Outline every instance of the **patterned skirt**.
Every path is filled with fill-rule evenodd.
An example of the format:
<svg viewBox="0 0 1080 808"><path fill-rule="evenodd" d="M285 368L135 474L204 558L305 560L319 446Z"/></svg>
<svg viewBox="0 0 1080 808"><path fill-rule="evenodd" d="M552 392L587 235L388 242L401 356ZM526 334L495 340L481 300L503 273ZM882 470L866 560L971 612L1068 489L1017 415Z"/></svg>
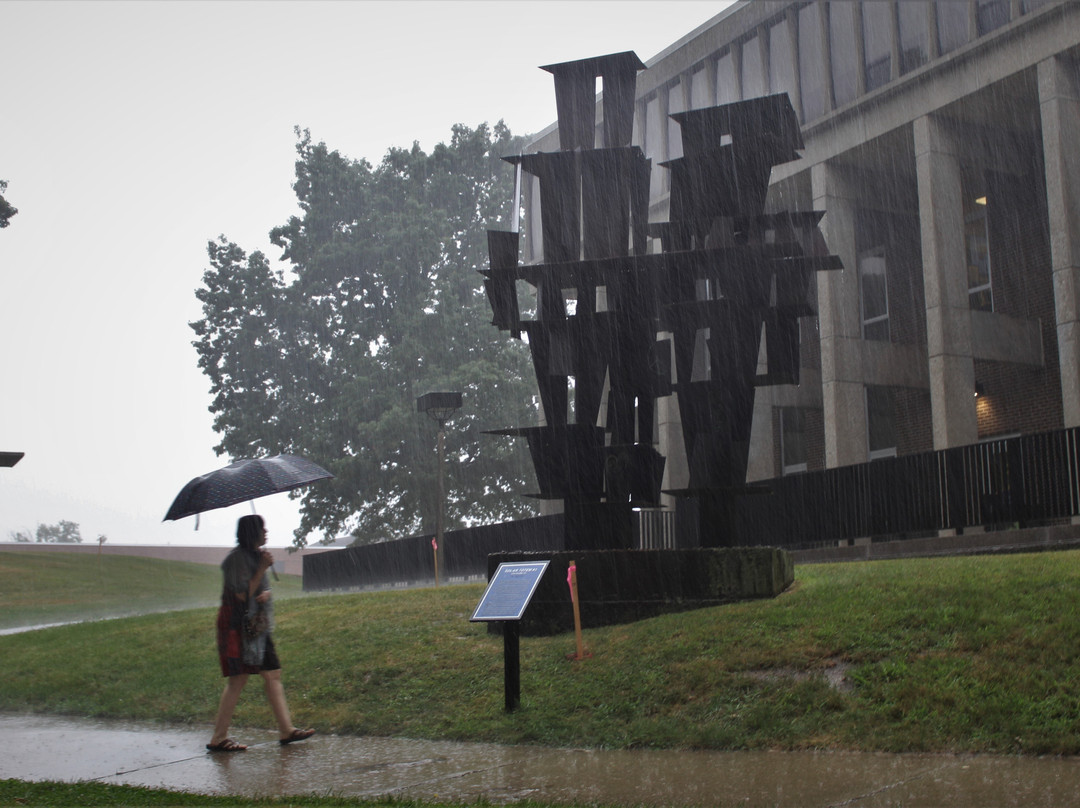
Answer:
<svg viewBox="0 0 1080 808"><path fill-rule="evenodd" d="M217 616L216 629L219 660L223 676L228 677L245 674L257 674L264 671L279 670L281 666L275 651L272 638L266 637L266 648L261 665L247 665L243 659L243 641L242 626L246 609L223 598Z"/></svg>

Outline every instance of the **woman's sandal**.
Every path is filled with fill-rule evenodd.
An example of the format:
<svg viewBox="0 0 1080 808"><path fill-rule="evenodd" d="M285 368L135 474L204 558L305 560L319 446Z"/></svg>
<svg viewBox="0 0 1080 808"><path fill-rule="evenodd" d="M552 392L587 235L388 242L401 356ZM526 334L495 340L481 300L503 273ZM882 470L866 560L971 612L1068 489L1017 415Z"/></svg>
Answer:
<svg viewBox="0 0 1080 808"><path fill-rule="evenodd" d="M216 752L230 752L245 751L248 747L245 745L241 744L230 738L226 739L216 744L206 744L207 751Z"/></svg>
<svg viewBox="0 0 1080 808"><path fill-rule="evenodd" d="M289 736L278 740L281 745L286 745L295 742L305 740L315 734L315 729L293 729Z"/></svg>

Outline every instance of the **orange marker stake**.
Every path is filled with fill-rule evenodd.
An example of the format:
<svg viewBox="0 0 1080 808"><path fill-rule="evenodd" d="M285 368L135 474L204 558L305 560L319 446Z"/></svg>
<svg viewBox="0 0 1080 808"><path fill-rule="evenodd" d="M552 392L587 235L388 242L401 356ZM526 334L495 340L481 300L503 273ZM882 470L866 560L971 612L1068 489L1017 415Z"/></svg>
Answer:
<svg viewBox="0 0 1080 808"><path fill-rule="evenodd" d="M433 550L435 580L435 586L439 587L439 574L438 551L438 547L437 540L433 538L431 543Z"/></svg>
<svg viewBox="0 0 1080 808"><path fill-rule="evenodd" d="M575 629L576 651L576 655L568 655L568 659L579 660L586 658L585 657L581 627L580 612L578 597L577 576L575 563L572 559L569 563L567 579L570 590L572 603Z"/></svg>

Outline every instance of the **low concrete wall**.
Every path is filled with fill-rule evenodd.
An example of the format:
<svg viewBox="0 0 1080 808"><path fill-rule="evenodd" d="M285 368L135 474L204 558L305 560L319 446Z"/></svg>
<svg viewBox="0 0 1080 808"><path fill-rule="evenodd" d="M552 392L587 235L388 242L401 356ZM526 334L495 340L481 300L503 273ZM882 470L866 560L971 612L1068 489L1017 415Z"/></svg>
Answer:
<svg viewBox="0 0 1080 808"><path fill-rule="evenodd" d="M146 557L174 561L182 561L219 566L232 547L128 545L106 543L100 546L95 542L78 544L25 543L0 543L0 551L25 552L53 552L112 555ZM269 548L275 557L275 570L280 574L303 575L303 556L327 552L332 552L337 548L309 548L291 553L285 548Z"/></svg>
<svg viewBox="0 0 1080 808"><path fill-rule="evenodd" d="M746 548L707 548L676 550L629 550L496 553L488 556L488 580L494 575L500 563L546 561L550 562L519 625L521 636L549 635L574 630L573 605L567 584L569 563L576 564L581 622L583 629L631 622L663 614L708 607L741 600L776 597L794 581L794 565L788 552L775 548L750 547ZM490 623L489 632L501 632L499 623Z"/></svg>

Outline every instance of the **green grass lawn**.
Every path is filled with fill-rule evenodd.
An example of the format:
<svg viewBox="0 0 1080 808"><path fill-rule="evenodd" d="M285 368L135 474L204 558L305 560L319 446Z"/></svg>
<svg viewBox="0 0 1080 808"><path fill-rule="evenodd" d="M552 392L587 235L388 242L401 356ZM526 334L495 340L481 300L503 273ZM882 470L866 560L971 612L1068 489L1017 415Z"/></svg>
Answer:
<svg viewBox="0 0 1080 808"><path fill-rule="evenodd" d="M0 780L0 806L40 806L44 808L85 808L89 806L121 806L125 808L172 808L182 806L199 806L206 808L328 808L437 808L445 803L425 803L391 797L379 799L361 799L317 795L249 798L233 796L212 796L155 789L88 782L80 783L52 782L27 782L15 780ZM530 808L538 803L519 803L520 808Z"/></svg>
<svg viewBox="0 0 1080 808"><path fill-rule="evenodd" d="M221 572L217 566L128 556L20 551L0 552L0 629L120 616L214 605L220 600ZM278 598L295 596L301 592L301 577L292 575L273 583Z"/></svg>
<svg viewBox="0 0 1080 808"><path fill-rule="evenodd" d="M521 639L521 710L503 712L502 641L468 619L483 590L480 585L297 598L278 604L276 637L295 720L326 732L607 748L816 749L1072 754L1080 753L1080 627L1077 607L1080 551L1033 554L801 566L791 589L777 598L699 610L584 632L589 659L569 662L574 635ZM0 710L119 717L210 725L221 686L214 648L213 607L78 625L1 637ZM272 721L258 688L250 688L237 712L237 725L267 727Z"/></svg>

